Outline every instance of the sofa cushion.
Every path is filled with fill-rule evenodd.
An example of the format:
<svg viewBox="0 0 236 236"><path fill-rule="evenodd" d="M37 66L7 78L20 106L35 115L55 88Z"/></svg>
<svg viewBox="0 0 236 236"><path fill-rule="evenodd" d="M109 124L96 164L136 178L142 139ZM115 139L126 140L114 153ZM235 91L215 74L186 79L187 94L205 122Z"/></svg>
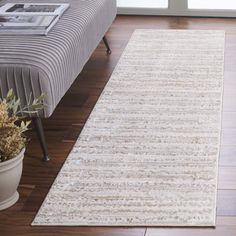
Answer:
<svg viewBox="0 0 236 236"><path fill-rule="evenodd" d="M0 40L0 96L4 97L9 89L13 88L17 96L21 98L22 103L25 103L31 94L35 97L39 96L42 92L46 94L45 101L46 105L41 116L46 117L50 116L61 99L76 78L106 32L114 19L116 14L116 0L55 0L53 2L70 3L70 8L66 11L58 22L48 34L47 36L40 36L32 35L28 36L20 35L1 35ZM42 0L36 2L48 2L48 0Z"/></svg>

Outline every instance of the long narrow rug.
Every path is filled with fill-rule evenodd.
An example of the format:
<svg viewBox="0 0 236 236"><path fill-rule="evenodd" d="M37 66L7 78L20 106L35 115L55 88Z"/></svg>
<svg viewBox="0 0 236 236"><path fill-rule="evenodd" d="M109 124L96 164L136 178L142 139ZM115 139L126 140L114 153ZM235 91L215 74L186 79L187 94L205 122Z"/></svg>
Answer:
<svg viewBox="0 0 236 236"><path fill-rule="evenodd" d="M218 161L220 142L223 81L224 47L224 31L160 30L136 30L103 92L99 99L74 147L57 177L41 207L32 225L92 226L215 226Z"/></svg>

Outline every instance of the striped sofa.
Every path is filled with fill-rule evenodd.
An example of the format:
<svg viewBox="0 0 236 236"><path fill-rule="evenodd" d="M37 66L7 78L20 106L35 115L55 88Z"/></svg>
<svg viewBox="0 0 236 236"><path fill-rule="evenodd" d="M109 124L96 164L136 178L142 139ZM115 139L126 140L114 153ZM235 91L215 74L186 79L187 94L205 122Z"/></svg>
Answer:
<svg viewBox="0 0 236 236"><path fill-rule="evenodd" d="M46 93L45 102L46 106L39 116L45 118L51 115L59 102L72 84L99 43L103 39L109 52L109 47L104 35L112 23L116 15L116 0L53 0L52 2L70 3L70 7L64 14L47 36L22 36L24 35L12 36L8 35L0 37L0 96L4 97L9 89L13 88L16 95L20 98L22 103L26 103L31 93L36 98L42 93ZM38 117L34 119L36 125L44 153L44 160L48 159L47 151L40 119ZM48 2L48 0L40 0L36 2ZM13 2L21 2L23 1L17 0Z"/></svg>

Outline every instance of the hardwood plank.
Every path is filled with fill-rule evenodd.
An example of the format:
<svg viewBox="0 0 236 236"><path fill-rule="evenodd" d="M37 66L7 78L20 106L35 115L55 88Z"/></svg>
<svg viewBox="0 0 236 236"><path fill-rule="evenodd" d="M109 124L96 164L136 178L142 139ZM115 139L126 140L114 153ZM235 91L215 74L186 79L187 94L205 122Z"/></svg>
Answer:
<svg viewBox="0 0 236 236"><path fill-rule="evenodd" d="M80 133L81 132L84 125L85 124L80 123L82 124L73 125L69 128L65 135L63 139L63 142L70 142L75 143Z"/></svg>
<svg viewBox="0 0 236 236"><path fill-rule="evenodd" d="M235 168L236 164L236 146L223 146L225 147L221 147L220 153L219 164L221 166L228 166L232 167L234 166Z"/></svg>
<svg viewBox="0 0 236 236"><path fill-rule="evenodd" d="M225 129L236 129L236 112L223 112L222 119L222 128Z"/></svg>
<svg viewBox="0 0 236 236"><path fill-rule="evenodd" d="M217 203L217 215L220 216L236 216L236 190L218 190Z"/></svg>
<svg viewBox="0 0 236 236"><path fill-rule="evenodd" d="M218 188L221 189L225 189L236 190L236 167L227 167L223 166L225 167L219 167Z"/></svg>
<svg viewBox="0 0 236 236"><path fill-rule="evenodd" d="M230 236L235 236L236 234L236 217L218 217L217 220L217 227L215 228L148 228L145 236L195 236L221 236L225 235Z"/></svg>
<svg viewBox="0 0 236 236"><path fill-rule="evenodd" d="M78 236L89 236L93 235L100 236L144 236L145 232L145 228L129 228L121 227L117 228L107 227L50 227L35 227L30 226L31 223L34 216L32 213L28 212L21 213L16 211L13 216L7 213L0 215L0 222L1 236L14 236L12 235L21 236L30 235L45 236L65 236L69 235ZM10 220L2 224L2 218L7 218ZM24 214L24 217L21 216ZM8 229L6 226L7 223Z"/></svg>
<svg viewBox="0 0 236 236"><path fill-rule="evenodd" d="M221 136L221 146L232 146L236 145L236 129L222 129Z"/></svg>

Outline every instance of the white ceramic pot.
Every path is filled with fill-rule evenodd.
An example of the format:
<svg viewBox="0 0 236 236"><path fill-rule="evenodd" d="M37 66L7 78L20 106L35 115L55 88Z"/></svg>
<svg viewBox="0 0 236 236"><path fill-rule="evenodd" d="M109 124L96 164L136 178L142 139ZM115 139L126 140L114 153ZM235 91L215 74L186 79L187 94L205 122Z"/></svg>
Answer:
<svg viewBox="0 0 236 236"><path fill-rule="evenodd" d="M21 178L23 166L23 161L25 149L23 149L16 157L7 161L0 163L0 210L3 210L11 206L16 203L19 198L19 194L17 191L18 186Z"/></svg>

